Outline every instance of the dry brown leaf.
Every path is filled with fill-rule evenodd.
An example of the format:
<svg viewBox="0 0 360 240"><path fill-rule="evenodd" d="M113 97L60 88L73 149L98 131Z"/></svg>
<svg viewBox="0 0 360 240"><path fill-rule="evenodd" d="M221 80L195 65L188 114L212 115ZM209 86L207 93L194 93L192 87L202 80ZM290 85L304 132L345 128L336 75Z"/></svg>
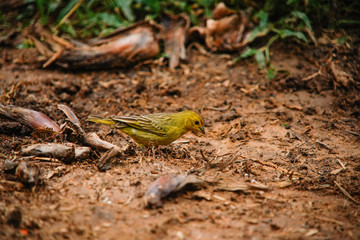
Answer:
<svg viewBox="0 0 360 240"><path fill-rule="evenodd" d="M11 105L6 106L0 104L0 115L3 115L21 123L36 130L40 132L44 132L59 133L60 131L60 127L51 119L43 113L33 110L25 108L15 106Z"/></svg>
<svg viewBox="0 0 360 240"><path fill-rule="evenodd" d="M185 45L186 35L190 25L190 20L188 16L184 14L174 16L167 14L162 17L162 23L163 29L162 33L165 43L165 52L169 55L170 59L169 64L170 69L173 69L179 65L180 59L185 61L186 57L186 52Z"/></svg>
<svg viewBox="0 0 360 240"><path fill-rule="evenodd" d="M336 66L335 62L331 62L331 64L330 66L333 74L336 80L336 82L340 84L345 87L348 87L349 83L354 81L352 75L342 70L340 67Z"/></svg>

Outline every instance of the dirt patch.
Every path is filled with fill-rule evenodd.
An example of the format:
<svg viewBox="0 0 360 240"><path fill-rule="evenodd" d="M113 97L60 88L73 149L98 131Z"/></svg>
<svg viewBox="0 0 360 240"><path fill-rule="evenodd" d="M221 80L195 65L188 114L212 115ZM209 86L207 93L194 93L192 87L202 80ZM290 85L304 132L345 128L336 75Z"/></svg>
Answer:
<svg viewBox="0 0 360 240"><path fill-rule="evenodd" d="M189 52L189 61L173 71L162 65L140 65L130 70L115 70L91 72L65 72L58 69L42 70L33 65L22 65L11 56L25 56L28 52L19 54L19 50L8 50L8 58L1 68L0 94L3 102L37 110L45 113L60 125L65 122L65 116L56 106L63 102L73 109L87 131L95 131L104 139L118 145L133 142L130 138L114 132L106 126L85 122L88 114L99 114L103 116L143 114L157 112L174 112L189 109L199 112L206 121L206 135L187 134L181 140L186 142L176 143L153 152L141 152L133 144L130 150L113 160L111 170L99 172L95 164L101 152L94 152L88 160L65 164L61 162L39 162L43 183L29 191L13 179L11 173L1 173L0 196L0 237L8 239L22 238L37 239L77 238L100 239L169 239L237 239L241 238L306 239L358 239L360 235L359 206L343 193L344 189L355 201L360 202L360 157L358 100L346 97L354 95L359 79L355 68L350 68L357 82L348 88L335 85L333 76L326 69L319 75L306 80L308 76L317 72L320 66L326 65L327 54L299 56L299 50L282 51L280 46L272 56L274 65L289 72L280 72L276 79L268 81L254 63L247 60L234 65L230 64L231 55L221 54L205 56L195 51ZM212 186L202 189L185 189L165 199L163 207L158 209L143 209L143 196L152 182L162 175L181 173L204 166L200 149L209 157L240 151L242 158L224 170L210 174L209 178L234 183L241 181L262 183L273 187L273 191L235 192L216 191ZM70 136L55 137L36 135L31 130L1 117L0 130L0 151L1 165L7 159L15 159L21 146L29 143L78 141Z"/></svg>

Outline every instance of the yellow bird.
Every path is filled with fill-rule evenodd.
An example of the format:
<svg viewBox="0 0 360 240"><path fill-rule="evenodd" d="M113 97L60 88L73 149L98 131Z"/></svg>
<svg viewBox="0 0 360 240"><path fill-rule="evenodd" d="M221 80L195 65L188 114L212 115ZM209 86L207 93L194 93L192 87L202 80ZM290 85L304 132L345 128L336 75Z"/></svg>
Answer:
<svg viewBox="0 0 360 240"><path fill-rule="evenodd" d="M200 132L205 133L204 126L204 122L201 116L193 111L188 110L176 113L158 113L146 115L129 117L124 117L118 116L109 118L105 118L96 116L89 116L87 121L95 122L109 125L118 129L131 137L137 143L142 147L145 146L150 146L167 145L176 140L189 131Z"/></svg>

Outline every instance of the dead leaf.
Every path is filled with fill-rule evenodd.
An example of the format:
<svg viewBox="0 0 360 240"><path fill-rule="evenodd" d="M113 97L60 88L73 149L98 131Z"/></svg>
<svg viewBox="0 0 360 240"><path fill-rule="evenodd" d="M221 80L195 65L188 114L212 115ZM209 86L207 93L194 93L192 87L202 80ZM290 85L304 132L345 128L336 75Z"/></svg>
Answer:
<svg viewBox="0 0 360 240"><path fill-rule="evenodd" d="M58 133L60 132L60 128L56 123L43 113L33 110L25 108L15 106L11 105L6 106L0 104L0 114L10 118L40 132L49 132Z"/></svg>
<svg viewBox="0 0 360 240"><path fill-rule="evenodd" d="M165 53L169 54L170 60L169 65L170 69L173 69L179 65L180 59L185 61L186 57L186 52L185 45L186 35L190 25L190 20L188 16L184 14L181 14L176 16L165 14L162 18L162 23L163 29L162 33L165 43Z"/></svg>
<svg viewBox="0 0 360 240"><path fill-rule="evenodd" d="M344 71L339 67L335 65L335 62L331 62L331 64L330 66L333 74L336 80L336 82L340 84L345 87L348 87L349 83L354 82L352 75Z"/></svg>

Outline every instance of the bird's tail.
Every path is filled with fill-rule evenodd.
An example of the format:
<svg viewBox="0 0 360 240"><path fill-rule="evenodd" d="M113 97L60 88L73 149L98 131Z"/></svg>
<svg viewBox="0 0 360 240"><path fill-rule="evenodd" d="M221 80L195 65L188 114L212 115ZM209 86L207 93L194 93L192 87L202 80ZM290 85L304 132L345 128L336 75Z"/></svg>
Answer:
<svg viewBox="0 0 360 240"><path fill-rule="evenodd" d="M106 118L98 116L88 116L87 121L88 121L104 124L114 126L117 122L110 118Z"/></svg>

